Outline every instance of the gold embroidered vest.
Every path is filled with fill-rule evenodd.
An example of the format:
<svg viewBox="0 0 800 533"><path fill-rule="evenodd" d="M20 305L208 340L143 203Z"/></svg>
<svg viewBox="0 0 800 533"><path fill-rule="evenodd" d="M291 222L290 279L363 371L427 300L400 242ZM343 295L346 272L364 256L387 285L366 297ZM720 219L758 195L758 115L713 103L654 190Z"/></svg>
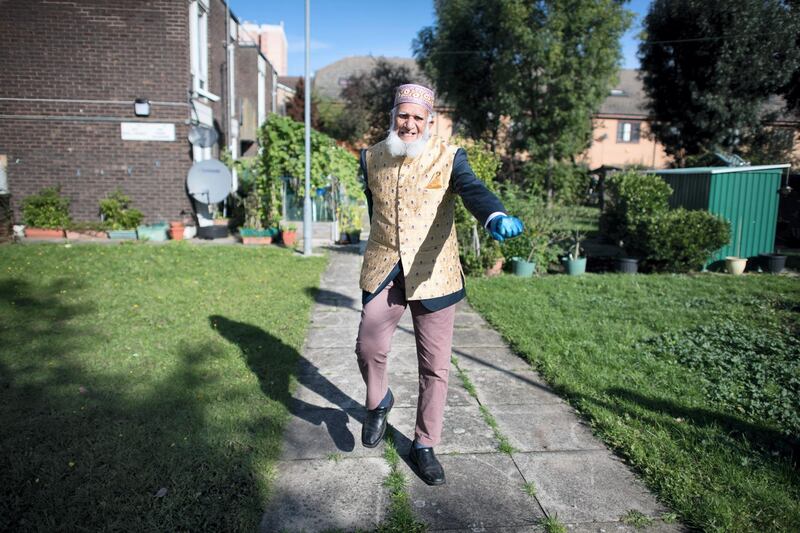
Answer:
<svg viewBox="0 0 800 533"><path fill-rule="evenodd" d="M392 157L384 140L366 151L367 178L373 201L370 234L364 255L359 286L367 292L375 292L400 260L405 276L406 299L411 300L429 299L454 293L463 287L454 219L454 206L455 194L450 185L450 179L457 146L451 146L439 137L431 136L423 153L416 159Z"/></svg>

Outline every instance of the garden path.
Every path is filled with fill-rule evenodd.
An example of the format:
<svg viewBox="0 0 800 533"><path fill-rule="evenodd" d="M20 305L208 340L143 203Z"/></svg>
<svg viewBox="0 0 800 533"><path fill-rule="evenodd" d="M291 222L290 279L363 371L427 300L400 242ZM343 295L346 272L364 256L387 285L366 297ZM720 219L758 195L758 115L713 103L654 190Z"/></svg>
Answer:
<svg viewBox="0 0 800 533"><path fill-rule="evenodd" d="M409 310L405 314L394 337L390 363L390 381L396 402L389 419L413 514L432 531L544 531L543 519L554 516L572 532L639 531L629 522L654 520L644 531L679 531L681 526L660 520L667 510L650 494L621 460L614 456L579 418L573 409L540 378L466 302L458 303L450 382L443 439L436 451L446 470L447 483L433 488L420 481L408 465L407 456L413 432L417 394L416 355ZM365 390L353 351L361 307L357 281L361 258L355 246L332 249L330 265L321 281L297 375L298 384L289 410L293 413L285 433L282 457L277 464L271 497L261 523L260 531L340 531L373 530L388 518L391 491L383 484L391 469L383 456L384 444L370 450L360 445ZM464 385L464 375L474 385L473 394Z"/></svg>

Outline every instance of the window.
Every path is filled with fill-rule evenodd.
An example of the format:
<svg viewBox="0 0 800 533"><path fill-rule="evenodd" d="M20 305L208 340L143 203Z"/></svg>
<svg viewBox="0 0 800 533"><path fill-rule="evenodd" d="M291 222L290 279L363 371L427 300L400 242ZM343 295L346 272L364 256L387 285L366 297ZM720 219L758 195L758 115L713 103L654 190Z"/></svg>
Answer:
<svg viewBox="0 0 800 533"><path fill-rule="evenodd" d="M208 21L209 5L208 0L193 0L190 5L190 45L192 86L195 93L205 96L214 101L220 99L209 91L208 68Z"/></svg>
<svg viewBox="0 0 800 533"><path fill-rule="evenodd" d="M618 143L638 143L640 138L640 122L628 122L618 121L617 140Z"/></svg>

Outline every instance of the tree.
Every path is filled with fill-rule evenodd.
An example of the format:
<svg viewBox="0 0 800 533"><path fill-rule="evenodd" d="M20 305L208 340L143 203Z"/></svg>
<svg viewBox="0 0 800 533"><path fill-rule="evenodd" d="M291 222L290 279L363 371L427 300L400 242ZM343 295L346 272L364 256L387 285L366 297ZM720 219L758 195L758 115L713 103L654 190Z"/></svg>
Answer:
<svg viewBox="0 0 800 533"><path fill-rule="evenodd" d="M435 4L437 20L434 27L422 29L414 43L415 57L454 110L454 118L465 125L473 136L481 136L496 142L502 117L508 117L512 124L509 146L513 153L524 152L553 168L557 162L570 159L588 146L592 129L591 118L608 93L614 81L621 56L619 39L629 24L631 16L623 7L623 0L440 0ZM547 172L545 179L549 199L553 197L552 172Z"/></svg>
<svg viewBox="0 0 800 533"><path fill-rule="evenodd" d="M294 96L286 105L286 115L298 122L304 123L305 119L305 97L304 78L300 78L297 83ZM311 126L315 129L319 129L319 113L317 107L317 100L312 91L311 106Z"/></svg>
<svg viewBox="0 0 800 533"><path fill-rule="evenodd" d="M687 157L720 150L742 154L747 154L746 139L764 138L759 133L768 119L765 105L771 96L787 91L790 79L800 66L800 49L797 45L797 35L800 30L800 13L782 0L654 0L644 22L646 41L640 45L639 55L642 65L644 86L652 119L651 130L680 167L684 166Z"/></svg>

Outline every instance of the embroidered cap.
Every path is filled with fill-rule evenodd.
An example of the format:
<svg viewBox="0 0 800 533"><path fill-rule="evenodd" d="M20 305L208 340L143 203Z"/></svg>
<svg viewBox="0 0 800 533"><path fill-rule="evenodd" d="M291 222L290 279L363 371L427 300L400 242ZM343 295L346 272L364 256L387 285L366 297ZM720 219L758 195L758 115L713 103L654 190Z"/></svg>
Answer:
<svg viewBox="0 0 800 533"><path fill-rule="evenodd" d="M434 94L433 90L423 86L415 84L405 84L398 87L395 97L394 104L395 107L402 103L412 103L420 105L426 108L429 113L433 113L434 99Z"/></svg>

